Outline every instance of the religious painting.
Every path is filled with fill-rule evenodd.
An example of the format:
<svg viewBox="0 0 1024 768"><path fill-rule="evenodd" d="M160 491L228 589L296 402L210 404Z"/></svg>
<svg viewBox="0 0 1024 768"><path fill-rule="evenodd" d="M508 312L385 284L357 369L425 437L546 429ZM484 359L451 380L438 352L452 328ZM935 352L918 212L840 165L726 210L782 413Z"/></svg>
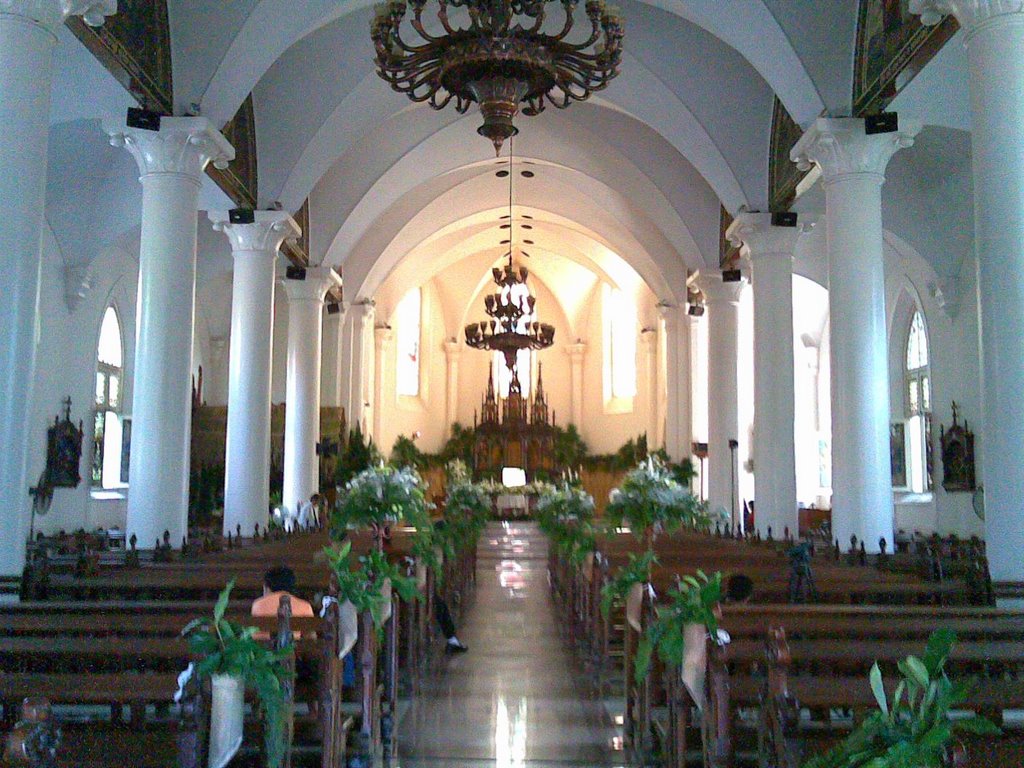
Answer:
<svg viewBox="0 0 1024 768"><path fill-rule="evenodd" d="M943 464L943 488L948 492L969 492L976 490L974 446L974 434L970 430L966 421L962 425L958 423L958 405L953 402L953 423L948 430L940 426L940 441Z"/></svg>
<svg viewBox="0 0 1024 768"><path fill-rule="evenodd" d="M218 170L211 164L207 169L209 174L238 206L250 208L255 208L257 203L258 187L258 173L255 119L252 95L250 94L243 103L234 117L222 128L222 133L235 150L235 158L225 170Z"/></svg>
<svg viewBox="0 0 1024 768"><path fill-rule="evenodd" d="M904 422L895 422L890 424L890 451L892 486L899 488L906 488L908 484L907 479L906 449L905 426Z"/></svg>
<svg viewBox="0 0 1024 768"><path fill-rule="evenodd" d="M774 105L770 143L769 170L769 207L772 212L786 211L794 200L797 186L807 173L800 171L790 157L790 151L804 133L776 96Z"/></svg>
<svg viewBox="0 0 1024 768"><path fill-rule="evenodd" d="M290 261L301 264L309 264L309 202L307 197L300 209L295 213L294 218L301 230L301 236L295 241L288 241L282 247L282 252Z"/></svg>
<svg viewBox="0 0 1024 768"><path fill-rule="evenodd" d="M922 26L919 16L909 13L910 0L860 0L854 79L853 106L855 115L873 114L882 111L903 87L917 74L958 28L955 18L948 16L940 24L930 27Z"/></svg>
<svg viewBox="0 0 1024 768"><path fill-rule="evenodd" d="M65 402L65 411L63 419L55 417L53 425L47 429L47 454L43 485L52 488L56 487L69 488L77 487L81 480L79 469L82 451L83 427L81 421L77 426L71 421L70 414L71 401L69 397Z"/></svg>
<svg viewBox="0 0 1024 768"><path fill-rule="evenodd" d="M102 27L89 27L77 16L70 16L65 24L132 95L143 108L164 114L173 114L173 89L170 32L166 0L119 0L117 14L107 17Z"/></svg>
<svg viewBox="0 0 1024 768"><path fill-rule="evenodd" d="M720 255L720 267L724 269L731 268L739 257L740 247L732 245L726 236L726 232L733 222L734 218L729 213L723 205L720 212L720 235L719 239Z"/></svg>
<svg viewBox="0 0 1024 768"><path fill-rule="evenodd" d="M131 448L132 418L122 418L122 442L120 462L120 482L127 485L129 481L129 472Z"/></svg>

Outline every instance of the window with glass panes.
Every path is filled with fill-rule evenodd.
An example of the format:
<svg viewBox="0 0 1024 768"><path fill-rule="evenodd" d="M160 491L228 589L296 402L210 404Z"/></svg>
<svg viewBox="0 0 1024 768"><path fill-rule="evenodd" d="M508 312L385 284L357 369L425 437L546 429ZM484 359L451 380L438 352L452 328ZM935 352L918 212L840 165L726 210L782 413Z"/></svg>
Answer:
<svg viewBox="0 0 1024 768"><path fill-rule="evenodd" d="M905 362L905 396L908 485L913 492L931 491L933 471L931 421L931 386L927 332L921 312L915 311L910 324L907 339Z"/></svg>
<svg viewBox="0 0 1024 768"><path fill-rule="evenodd" d="M123 435L121 414L123 395L123 354L121 328L114 307L107 307L101 326L97 354L93 454L91 478L92 485L98 488L112 488L128 483L122 465L122 451Z"/></svg>

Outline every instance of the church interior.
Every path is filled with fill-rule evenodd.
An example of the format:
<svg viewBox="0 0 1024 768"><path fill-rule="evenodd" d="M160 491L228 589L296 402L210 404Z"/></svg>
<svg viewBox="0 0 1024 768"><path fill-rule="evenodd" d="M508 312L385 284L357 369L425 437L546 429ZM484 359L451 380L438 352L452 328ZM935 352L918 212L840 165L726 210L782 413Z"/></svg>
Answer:
<svg viewBox="0 0 1024 768"><path fill-rule="evenodd" d="M476 0L0 0L0 239L10 284L0 317L0 734L3 766L481 767L836 768L1024 766L1024 1L1002 0Z"/></svg>

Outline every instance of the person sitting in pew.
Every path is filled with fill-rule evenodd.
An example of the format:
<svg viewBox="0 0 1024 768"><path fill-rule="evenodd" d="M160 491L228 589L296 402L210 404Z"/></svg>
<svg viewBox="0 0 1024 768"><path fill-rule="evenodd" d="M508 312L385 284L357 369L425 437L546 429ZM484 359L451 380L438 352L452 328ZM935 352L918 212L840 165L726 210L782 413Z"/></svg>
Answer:
<svg viewBox="0 0 1024 768"><path fill-rule="evenodd" d="M288 594L291 601L292 617L314 617L313 606L307 601L295 596L296 580L294 571L286 566L279 566L266 571L264 578L263 596L253 602L250 615L259 617L266 616L276 616L282 595Z"/></svg>

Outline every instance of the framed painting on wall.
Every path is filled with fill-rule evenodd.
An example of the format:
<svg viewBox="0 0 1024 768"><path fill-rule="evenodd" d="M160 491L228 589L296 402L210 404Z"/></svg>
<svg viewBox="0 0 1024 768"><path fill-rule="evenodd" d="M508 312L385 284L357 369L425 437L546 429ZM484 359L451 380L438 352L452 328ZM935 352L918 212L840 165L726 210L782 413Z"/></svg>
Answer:
<svg viewBox="0 0 1024 768"><path fill-rule="evenodd" d="M890 424L890 447L892 486L898 488L907 488L907 480L905 424L901 422L895 422Z"/></svg>

